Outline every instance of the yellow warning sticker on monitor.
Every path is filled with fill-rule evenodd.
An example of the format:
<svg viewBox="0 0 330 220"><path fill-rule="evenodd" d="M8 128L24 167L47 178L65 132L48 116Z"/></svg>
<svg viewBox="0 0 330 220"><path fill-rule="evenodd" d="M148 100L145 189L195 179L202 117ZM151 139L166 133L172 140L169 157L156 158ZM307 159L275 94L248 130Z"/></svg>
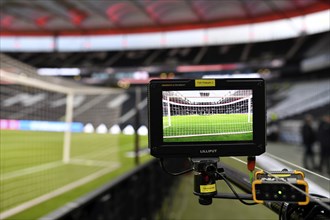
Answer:
<svg viewBox="0 0 330 220"><path fill-rule="evenodd" d="M213 87L217 86L215 84L215 80L213 79L214 80L199 79L200 80L195 80L195 87Z"/></svg>
<svg viewBox="0 0 330 220"><path fill-rule="evenodd" d="M203 193L208 193L215 192L216 190L216 186L215 184L211 184L209 185L200 185L200 192Z"/></svg>

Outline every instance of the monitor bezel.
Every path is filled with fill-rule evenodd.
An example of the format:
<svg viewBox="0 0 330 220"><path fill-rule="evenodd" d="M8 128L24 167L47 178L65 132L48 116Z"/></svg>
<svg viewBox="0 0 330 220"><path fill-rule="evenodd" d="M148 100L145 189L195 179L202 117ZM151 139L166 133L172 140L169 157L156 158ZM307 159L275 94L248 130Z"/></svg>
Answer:
<svg viewBox="0 0 330 220"><path fill-rule="evenodd" d="M265 81L261 78L253 79L194 79L184 80L178 79L156 80L151 80L148 86L148 108L149 130L148 138L150 151L151 155L159 158L170 157L208 157L231 156L254 156L259 155L265 152L266 140L266 118L265 95ZM182 91L184 90L252 90L253 122L253 140L245 141L190 142L163 142L163 118L162 91Z"/></svg>

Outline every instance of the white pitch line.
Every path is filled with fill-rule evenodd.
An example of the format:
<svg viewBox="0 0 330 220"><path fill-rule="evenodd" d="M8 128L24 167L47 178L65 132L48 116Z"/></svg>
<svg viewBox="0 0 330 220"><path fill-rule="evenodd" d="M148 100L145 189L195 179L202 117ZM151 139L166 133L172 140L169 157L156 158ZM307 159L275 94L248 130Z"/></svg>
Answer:
<svg viewBox="0 0 330 220"><path fill-rule="evenodd" d="M73 158L76 158L83 159L84 157L93 158L106 155L106 154L110 154L115 153L120 151L116 148L114 149L110 148L102 151L97 151L93 153L82 154L74 156Z"/></svg>
<svg viewBox="0 0 330 220"><path fill-rule="evenodd" d="M115 164L118 164L118 162L108 161L102 161L92 160L80 159L72 158L71 160L70 158L69 164L81 165L88 166L94 166L107 167L111 166Z"/></svg>
<svg viewBox="0 0 330 220"><path fill-rule="evenodd" d="M150 152L149 148L144 148L146 149L143 149L138 152L138 156L143 156L149 154ZM132 158L136 156L136 153L133 151L128 151L130 152L126 152L125 156L129 158Z"/></svg>
<svg viewBox="0 0 330 220"><path fill-rule="evenodd" d="M50 193L44 195L15 207L0 214L0 220L11 216L15 214L33 206L58 195L71 190L71 188L59 194L63 188L68 187L91 176L93 177L91 179L96 178L92 175L96 175L106 170L111 169L107 172L109 172L119 167L120 163L103 161L87 160L81 157L88 156L98 156L106 154L119 152L118 149L109 149L101 152L97 152L90 154L83 154L76 156L80 158L71 158L72 162L67 163L69 164L73 164L91 166L96 166L107 167L93 174L82 179L60 188ZM21 170L15 171L1 175L0 176L0 181L2 181L38 172L58 167L64 165L68 165L59 160L55 162L47 163L32 167L26 168ZM45 197L50 197L46 200ZM8 216L7 212L11 215ZM83 183L77 186L83 185ZM98 176L102 176L102 174ZM39 202L37 201L42 200ZM27 206L27 208L24 207ZM88 182L91 180L87 181Z"/></svg>
<svg viewBox="0 0 330 220"><path fill-rule="evenodd" d="M36 166L23 169L7 173L3 174L0 174L0 181L2 181L14 178L19 177L26 175L32 174L33 173L42 171L58 167L63 165L62 161L56 161L54 162L43 164Z"/></svg>
<svg viewBox="0 0 330 220"><path fill-rule="evenodd" d="M220 135L237 134L243 134L252 133L252 131L244 131L240 132L228 132L218 133L202 134L197 134L183 135L167 136L162 137L165 139L172 138L181 138L188 137L205 136L209 136Z"/></svg>
<svg viewBox="0 0 330 220"><path fill-rule="evenodd" d="M0 175L0 181L2 181L14 178L19 177L46 170L58 167L65 165L62 161L56 161L54 162L48 163L19 170L7 173L2 174L1 172ZM98 161L92 163L91 160L84 159L83 157L88 157L92 155L92 157L104 155L106 154L118 152L118 151L119 150L115 149L108 150L110 149L101 152L97 152L89 154L85 154L79 155L76 157L71 158L68 164L77 164L78 159L80 161L84 160L89 162L83 163L79 163L82 165L91 165L95 164L95 166L106 166L105 162L101 161L99 164Z"/></svg>
<svg viewBox="0 0 330 220"><path fill-rule="evenodd" d="M301 170L302 170L316 176L324 179L328 181L330 181L330 178L328 178L312 171L305 168L292 163L288 161L278 157L272 154L268 153L266 153L268 156L273 157L273 158L282 162L298 168Z"/></svg>
<svg viewBox="0 0 330 220"><path fill-rule="evenodd" d="M0 214L0 219L4 219L23 211L48 200L62 194L82 185L83 185L116 169L121 165L117 164L111 167L108 167L90 175L71 183L55 190L49 193L43 195L32 200L26 202L13 208L8 210L1 213Z"/></svg>

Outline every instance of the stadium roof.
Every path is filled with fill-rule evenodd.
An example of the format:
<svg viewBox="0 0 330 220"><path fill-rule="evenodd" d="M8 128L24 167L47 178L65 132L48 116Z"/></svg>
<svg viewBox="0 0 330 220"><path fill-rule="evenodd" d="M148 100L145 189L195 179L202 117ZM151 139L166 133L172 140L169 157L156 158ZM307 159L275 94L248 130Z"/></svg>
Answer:
<svg viewBox="0 0 330 220"><path fill-rule="evenodd" d="M289 19L290 17L299 16L323 10L330 8L330 1L326 0L268 0L264 1L258 0L150 0L139 0L133 1L125 0L121 1L101 0L83 0L85 1L71 0L33 1L11 0L1 0L0 3L1 10L0 15L0 27L2 35L45 35L77 34L128 33L153 32L159 31L180 30L221 26L227 26L260 22L282 19Z"/></svg>

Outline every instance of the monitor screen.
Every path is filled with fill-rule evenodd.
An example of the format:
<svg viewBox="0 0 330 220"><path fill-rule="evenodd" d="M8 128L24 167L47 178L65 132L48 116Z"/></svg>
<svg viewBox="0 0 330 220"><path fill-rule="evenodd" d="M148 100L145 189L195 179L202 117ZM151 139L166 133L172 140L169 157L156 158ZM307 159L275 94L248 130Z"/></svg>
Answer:
<svg viewBox="0 0 330 220"><path fill-rule="evenodd" d="M225 156L248 156L259 155L265 151L266 141L266 119L265 96L265 84L263 79L162 79L158 80L151 80L148 86L148 111L149 127L148 136L151 155L158 157L202 157Z"/></svg>
<svg viewBox="0 0 330 220"><path fill-rule="evenodd" d="M253 93L251 89L239 90L233 89L231 90L188 90L166 91L162 91L163 139L163 143L180 142L215 142L238 141L253 141L253 108L252 97Z"/></svg>

